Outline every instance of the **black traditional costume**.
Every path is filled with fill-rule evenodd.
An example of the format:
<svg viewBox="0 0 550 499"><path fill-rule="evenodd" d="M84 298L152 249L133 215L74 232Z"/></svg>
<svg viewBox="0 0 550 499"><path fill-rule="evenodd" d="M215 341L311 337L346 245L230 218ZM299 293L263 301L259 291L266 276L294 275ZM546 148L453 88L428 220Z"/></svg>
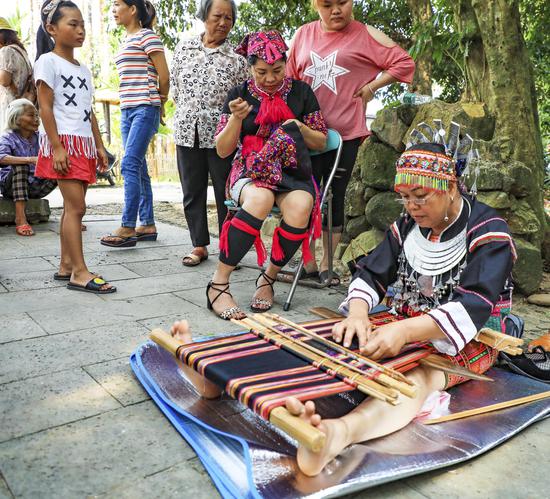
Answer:
<svg viewBox="0 0 550 499"><path fill-rule="evenodd" d="M490 347L483 346L484 356L491 362L481 362L481 367L472 365L481 360L477 342L472 341L481 328L485 327L504 332L504 317L510 312L512 291L511 272L516 256L515 248L507 224L496 211L467 194L461 193L462 206L456 219L435 239L428 228L421 228L408 214L403 216L387 230L384 240L368 255L354 261L355 272L346 300L341 304L340 310L346 314L350 299L363 299L372 310L387 294L389 303L398 314L409 316L427 313L441 329L447 338L431 341L434 347L458 363L469 365L470 369L481 372L489 368L497 357ZM411 145L398 161L395 186L415 186L439 192L446 192L450 181L456 181L464 172L468 162L475 154L471 152L472 141L468 135L459 145L456 132L453 146L442 143L441 128L432 135L444 148L445 154L429 151L431 144ZM420 142L426 139L424 134L415 130L412 135Z"/></svg>

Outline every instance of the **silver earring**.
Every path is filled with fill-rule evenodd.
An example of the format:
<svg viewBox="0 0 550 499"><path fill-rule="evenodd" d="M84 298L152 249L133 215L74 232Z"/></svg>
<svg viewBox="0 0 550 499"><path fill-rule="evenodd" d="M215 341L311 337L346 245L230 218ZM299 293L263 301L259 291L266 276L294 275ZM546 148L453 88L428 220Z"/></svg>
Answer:
<svg viewBox="0 0 550 499"><path fill-rule="evenodd" d="M444 221L447 222L449 221L448 211L448 207L446 207L446 213L445 211ZM454 197L452 196L450 196L451 204L454 202Z"/></svg>

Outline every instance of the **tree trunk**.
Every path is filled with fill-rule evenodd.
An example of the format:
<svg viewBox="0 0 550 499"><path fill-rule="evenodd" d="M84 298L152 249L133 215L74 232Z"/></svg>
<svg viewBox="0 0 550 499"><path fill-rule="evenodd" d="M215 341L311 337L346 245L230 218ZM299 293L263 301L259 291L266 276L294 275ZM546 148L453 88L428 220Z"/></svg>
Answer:
<svg viewBox="0 0 550 499"><path fill-rule="evenodd" d="M416 68L414 78L411 87L412 91L421 94L432 96L432 57L433 53L431 44L427 43L422 52L416 59ZM407 0L408 5L411 12L412 17L417 25L427 26L431 26L432 9L431 0Z"/></svg>
<svg viewBox="0 0 550 499"><path fill-rule="evenodd" d="M453 5L457 27L461 33L466 55L465 60L467 84L462 100L485 102L496 119L496 132L498 136L502 160L513 159L527 164L543 185L543 152L539 126L535 87L532 68L521 30L518 0L461 0Z"/></svg>

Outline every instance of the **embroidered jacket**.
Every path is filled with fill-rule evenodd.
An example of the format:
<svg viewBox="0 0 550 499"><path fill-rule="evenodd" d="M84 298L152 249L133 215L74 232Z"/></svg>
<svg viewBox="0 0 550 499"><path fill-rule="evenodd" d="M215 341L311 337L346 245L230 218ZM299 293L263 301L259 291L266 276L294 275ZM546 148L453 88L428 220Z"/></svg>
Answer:
<svg viewBox="0 0 550 499"><path fill-rule="evenodd" d="M497 330L503 330L503 320L511 305L511 270L516 257L516 251L506 222L492 208L463 194L463 206L457 220L441 234L440 241L448 241L465 231L465 256L457 266L443 275L427 279L429 291L437 291L433 296L428 292L423 293L418 284L421 280L412 270L403 250L403 245L417 225L408 215L393 223L386 233L384 240L371 253L356 260L356 270L346 298L339 309L347 314L349 299L363 299L372 310L387 294L395 293L393 305L397 311L410 315L416 315L420 310L426 311L442 330L447 338L431 342L440 352L454 356L466 346L485 325ZM429 239L430 230L421 228L420 232L424 238ZM439 290L429 284L435 283L437 277L443 284Z"/></svg>
<svg viewBox="0 0 550 499"><path fill-rule="evenodd" d="M255 184L261 187L272 188L280 181L280 175L283 169L289 174L298 175L302 174L297 167L297 157L300 153L298 146L292 136L281 128L281 122L270 126L259 126L255 122L263 97L262 93L256 86L253 79L249 79L244 83L232 89L227 96L216 132L216 136L226 127L231 113L229 107L229 102L239 97L246 101L252 106L252 110L243 121L239 145L234 158L228 184L228 189L238 180L243 177L254 178ZM327 128L317 100L310 86L303 82L289 78L285 78L280 91L281 96L297 119L310 128L326 134ZM267 141L262 151L251 164L245 164L242 155L242 144L244 136L256 135ZM258 173L262 172L262 178L255 178L254 172ZM311 172L305 177L310 178Z"/></svg>

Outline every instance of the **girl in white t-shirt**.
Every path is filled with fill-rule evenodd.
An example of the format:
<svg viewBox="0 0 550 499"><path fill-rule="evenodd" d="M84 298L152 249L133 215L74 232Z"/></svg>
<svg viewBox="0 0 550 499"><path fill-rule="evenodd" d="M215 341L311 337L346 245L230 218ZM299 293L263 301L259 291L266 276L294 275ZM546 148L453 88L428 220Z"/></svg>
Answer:
<svg viewBox="0 0 550 499"><path fill-rule="evenodd" d="M61 254L60 268L54 277L59 280L68 280L68 289L103 294L115 292L116 288L88 270L84 260L82 245L81 222L86 209L85 196L88 184L95 182L96 163L103 169L107 166L107 157L92 106L92 79L90 71L74 58L74 49L82 46L85 36L84 22L80 11L74 2L63 0L45 0L41 12L42 24L37 35L38 58L34 68L34 76L37 84L39 105L43 128L40 139L40 148L35 174L39 177L57 180L64 202L64 208L60 226Z"/></svg>

